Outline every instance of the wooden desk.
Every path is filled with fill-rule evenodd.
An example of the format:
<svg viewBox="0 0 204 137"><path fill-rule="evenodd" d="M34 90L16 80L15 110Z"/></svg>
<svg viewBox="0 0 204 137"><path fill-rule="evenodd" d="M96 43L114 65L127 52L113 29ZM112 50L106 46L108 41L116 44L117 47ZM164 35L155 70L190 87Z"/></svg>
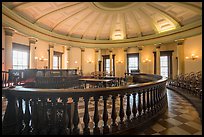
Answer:
<svg viewBox="0 0 204 137"><path fill-rule="evenodd" d="M111 82L113 80L111 79L97 79L85 78L81 78L83 79L79 79L79 81L84 81L85 83L85 89L86 87L86 83L93 84L93 83L96 84L102 83L104 87L106 87L108 82Z"/></svg>

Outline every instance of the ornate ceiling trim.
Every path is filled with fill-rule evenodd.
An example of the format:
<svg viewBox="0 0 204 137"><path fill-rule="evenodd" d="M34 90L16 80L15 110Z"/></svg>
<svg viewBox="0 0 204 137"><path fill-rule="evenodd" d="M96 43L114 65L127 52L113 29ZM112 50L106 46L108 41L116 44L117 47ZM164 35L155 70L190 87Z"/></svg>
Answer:
<svg viewBox="0 0 204 137"><path fill-rule="evenodd" d="M2 24L6 26L11 27L15 29L20 32L29 36L36 37L43 40L50 41L60 44L66 45L71 43L73 46L80 47L87 47L94 48L98 47L98 48L117 47L129 47L137 45L144 45L153 44L159 42L165 42L172 41L179 38L184 38L200 34L202 33L202 20L197 21L180 28L171 31L153 35L136 38L120 40L91 40L74 38L65 36L52 32L49 31L35 25L29 22L10 10L6 6L2 5Z"/></svg>

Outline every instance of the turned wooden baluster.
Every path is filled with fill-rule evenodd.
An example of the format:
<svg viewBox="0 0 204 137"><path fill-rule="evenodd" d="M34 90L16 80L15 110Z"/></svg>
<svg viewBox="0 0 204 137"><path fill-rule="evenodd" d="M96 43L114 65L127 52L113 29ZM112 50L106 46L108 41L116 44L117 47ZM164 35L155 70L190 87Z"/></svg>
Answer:
<svg viewBox="0 0 204 137"><path fill-rule="evenodd" d="M52 120L51 118L52 123L51 126L51 130L50 134L53 135L57 135L58 133L57 118L57 107L56 109L57 105L57 99L56 98L52 98L51 100L52 102L52 106L53 104L52 109L51 116Z"/></svg>
<svg viewBox="0 0 204 137"><path fill-rule="evenodd" d="M161 93L160 86L158 86L158 106L159 110L161 106Z"/></svg>
<svg viewBox="0 0 204 137"><path fill-rule="evenodd" d="M99 135L100 133L100 128L98 127L99 117L98 108L98 104L99 96L94 96L95 105L94 116L94 120L95 126L93 130L94 135Z"/></svg>
<svg viewBox="0 0 204 137"><path fill-rule="evenodd" d="M158 87L156 87L156 113L159 109L158 108L158 103L159 102L158 95Z"/></svg>
<svg viewBox="0 0 204 137"><path fill-rule="evenodd" d="M161 102L160 106L162 109L163 105L163 100L164 94L164 90L162 85L160 85L160 98Z"/></svg>
<svg viewBox="0 0 204 137"><path fill-rule="evenodd" d="M124 114L123 103L123 99L124 95L122 94L120 94L120 108L119 112L120 120L119 125L120 123L120 131L123 127L124 129L124 120L123 122Z"/></svg>
<svg viewBox="0 0 204 137"><path fill-rule="evenodd" d="M22 102L22 98L19 98L18 101L19 107L18 108L18 112L17 125L17 134L22 134L22 131L24 127L23 122L23 115Z"/></svg>
<svg viewBox="0 0 204 137"><path fill-rule="evenodd" d="M23 131L23 134L29 134L29 132L31 128L29 124L30 124L31 116L29 108L29 106L30 102L29 104L30 99L26 98L24 99L25 101L25 112L24 117L25 127Z"/></svg>
<svg viewBox="0 0 204 137"><path fill-rule="evenodd" d="M153 97L153 93L154 91L152 87L150 90L151 102L151 106L150 104L151 108L151 112L153 116L153 109L154 111L153 106L154 106Z"/></svg>
<svg viewBox="0 0 204 137"><path fill-rule="evenodd" d="M159 111L160 105L160 95L159 86L157 86L157 99L158 105L157 106Z"/></svg>
<svg viewBox="0 0 204 137"><path fill-rule="evenodd" d="M141 98L141 92L138 92L138 114L139 114L138 118L141 118L142 109Z"/></svg>
<svg viewBox="0 0 204 137"><path fill-rule="evenodd" d="M149 94L150 89L147 89L147 112L149 115L150 107Z"/></svg>
<svg viewBox="0 0 204 137"><path fill-rule="evenodd" d="M89 97L87 96L88 97L84 97L85 106L84 117L83 116L84 127L83 131L84 135L89 135L90 133L89 125L88 125L90 120L89 116L88 107Z"/></svg>
<svg viewBox="0 0 204 137"><path fill-rule="evenodd" d="M74 104L74 110L73 123L74 124L73 133L75 135L79 134L79 130L78 126L79 122L78 109L78 103L79 97L75 97L73 98Z"/></svg>
<svg viewBox="0 0 204 137"><path fill-rule="evenodd" d="M65 135L69 135L70 134L70 130L66 127L68 127L69 120L67 110L68 109L67 102L67 98L66 97L62 99L63 105L64 105L63 114L63 119L62 123L63 121L62 133L60 134Z"/></svg>
<svg viewBox="0 0 204 137"><path fill-rule="evenodd" d="M143 107L143 116L147 115L146 114L146 101L145 96L146 90L143 90L143 105L142 103Z"/></svg>
<svg viewBox="0 0 204 137"><path fill-rule="evenodd" d="M108 118L107 104L107 102L108 96L103 96L104 105L103 118L104 123L103 130L103 134L109 133L109 128L107 124Z"/></svg>
<svg viewBox="0 0 204 137"><path fill-rule="evenodd" d="M31 128L32 126L31 133L29 134L34 135L36 135L38 131L37 130L37 126L38 121L37 117L38 119L37 114L37 102L36 104L37 100L36 98L33 98L31 102Z"/></svg>
<svg viewBox="0 0 204 137"><path fill-rule="evenodd" d="M40 130L40 134L42 135L46 135L48 131L48 125L47 110L47 98L42 98L41 101L42 106L41 107L42 113L41 114L42 118L40 118L41 120L40 124L41 122L40 128L41 126ZM50 115L53 116L53 117L55 121L55 116L54 115L56 114L51 115L53 114ZM55 109L55 105L53 108ZM53 113L55 111L54 109Z"/></svg>
<svg viewBox="0 0 204 137"><path fill-rule="evenodd" d="M1 134L6 135L12 135L17 133L17 110L16 97L13 96L13 95L10 95L6 96L6 97L8 101L8 102L5 114L3 119L2 126L2 131L3 133Z"/></svg>
<svg viewBox="0 0 204 137"><path fill-rule="evenodd" d="M117 129L116 119L117 117L115 103L116 95L112 95L112 112L111 116L112 120L111 129L112 127L112 132L115 132Z"/></svg>
<svg viewBox="0 0 204 137"><path fill-rule="evenodd" d="M157 108L156 107L157 103L156 96L156 87L154 87L154 89L153 94L154 92L153 96L154 100L153 98L154 102L154 113L156 113Z"/></svg>
<svg viewBox="0 0 204 137"><path fill-rule="evenodd" d="M131 121L130 118L131 113L130 104L130 94L125 95L127 96L127 106L126 110L127 122L127 128L129 126Z"/></svg>
<svg viewBox="0 0 204 137"><path fill-rule="evenodd" d="M133 118L136 119L137 110L136 103L136 93L133 93L133 107L132 108Z"/></svg>

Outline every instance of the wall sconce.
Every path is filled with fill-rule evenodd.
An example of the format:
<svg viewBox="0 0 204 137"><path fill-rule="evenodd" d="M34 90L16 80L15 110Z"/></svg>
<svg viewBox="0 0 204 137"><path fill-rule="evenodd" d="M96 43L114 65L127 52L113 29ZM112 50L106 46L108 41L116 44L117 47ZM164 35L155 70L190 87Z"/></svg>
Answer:
<svg viewBox="0 0 204 137"><path fill-rule="evenodd" d="M120 63L124 63L120 60L118 60L117 63L122 64Z"/></svg>
<svg viewBox="0 0 204 137"><path fill-rule="evenodd" d="M198 59L198 56L195 56L195 54L192 54L191 57L186 57L186 59L192 59L193 60Z"/></svg>
<svg viewBox="0 0 204 137"><path fill-rule="evenodd" d="M95 62L90 60L88 61L87 62L87 63L91 63Z"/></svg>
<svg viewBox="0 0 204 137"><path fill-rule="evenodd" d="M151 60L147 59L143 60L144 64L145 63L151 62Z"/></svg>
<svg viewBox="0 0 204 137"><path fill-rule="evenodd" d="M77 64L77 61L73 62L76 64Z"/></svg>
<svg viewBox="0 0 204 137"><path fill-rule="evenodd" d="M35 59L41 61L45 61L49 59L47 59L42 56L41 58L35 57Z"/></svg>

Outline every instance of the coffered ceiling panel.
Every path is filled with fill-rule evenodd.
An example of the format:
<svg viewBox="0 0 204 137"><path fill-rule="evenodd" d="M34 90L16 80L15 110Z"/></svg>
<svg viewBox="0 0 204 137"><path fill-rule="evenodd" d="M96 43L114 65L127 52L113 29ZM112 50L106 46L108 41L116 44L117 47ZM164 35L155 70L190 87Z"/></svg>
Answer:
<svg viewBox="0 0 204 137"><path fill-rule="evenodd" d="M172 31L194 23L194 22L202 19L202 4L197 2L126 2L122 3L118 2L3 2L2 4L4 5L14 13L33 24L46 30L64 36L71 38L76 38L80 40L87 39L99 41L106 40L122 40L129 39L140 38L148 36L153 36L158 34Z"/></svg>

